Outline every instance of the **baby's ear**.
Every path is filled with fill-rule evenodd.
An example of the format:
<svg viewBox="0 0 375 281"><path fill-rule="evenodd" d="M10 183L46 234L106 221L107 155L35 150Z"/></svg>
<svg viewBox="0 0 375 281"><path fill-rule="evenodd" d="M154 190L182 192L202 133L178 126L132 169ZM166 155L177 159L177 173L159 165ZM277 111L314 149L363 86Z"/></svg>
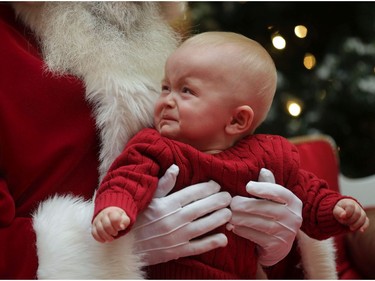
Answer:
<svg viewBox="0 0 375 281"><path fill-rule="evenodd" d="M240 106L235 109L231 119L228 123L225 128L226 133L230 134L231 135L241 134L249 130L252 124L254 116L254 113L251 107L246 105L242 105L244 106Z"/></svg>

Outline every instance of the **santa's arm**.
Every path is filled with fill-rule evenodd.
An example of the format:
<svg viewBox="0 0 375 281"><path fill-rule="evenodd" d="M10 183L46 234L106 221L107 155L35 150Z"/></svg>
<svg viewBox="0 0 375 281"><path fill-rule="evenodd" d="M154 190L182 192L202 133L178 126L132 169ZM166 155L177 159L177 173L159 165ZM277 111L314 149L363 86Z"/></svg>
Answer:
<svg viewBox="0 0 375 281"><path fill-rule="evenodd" d="M32 227L32 219L28 217L22 217L15 213L15 203L9 191L5 179L0 176L0 239L1 243L0 258L0 275L1 279L5 279L9 278L16 279L30 279L30 276L34 276L37 268L37 259L35 249L35 234Z"/></svg>

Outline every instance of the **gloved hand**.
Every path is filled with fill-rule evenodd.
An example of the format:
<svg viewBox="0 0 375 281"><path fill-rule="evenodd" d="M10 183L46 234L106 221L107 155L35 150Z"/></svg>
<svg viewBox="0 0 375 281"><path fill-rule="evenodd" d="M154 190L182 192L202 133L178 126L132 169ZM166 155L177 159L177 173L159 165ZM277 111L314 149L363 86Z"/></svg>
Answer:
<svg viewBox="0 0 375 281"><path fill-rule="evenodd" d="M227 225L227 229L232 231L236 234L252 241L257 244L257 248L260 264L264 266L270 266L275 264L284 258L289 253L302 222L302 202L289 190L275 183L273 173L266 169L262 169L259 176L259 182L250 181L246 187L247 192L258 198L250 198L238 196L233 197L230 207L232 211L232 218Z"/></svg>
<svg viewBox="0 0 375 281"><path fill-rule="evenodd" d="M221 233L212 235L199 239L191 240L228 222L231 216L231 212L227 207L231 201L231 196L226 192L219 192L220 187L216 182L211 181L190 186L183 189L170 195L166 196L174 186L179 170L176 165L172 165L165 174L159 181L158 187L153 200L145 211L139 215L132 231L135 235L136 253L144 254L143 259L147 265L151 265L165 262L182 257L200 254L209 251L218 247L223 247L227 245L227 239L225 235Z"/></svg>

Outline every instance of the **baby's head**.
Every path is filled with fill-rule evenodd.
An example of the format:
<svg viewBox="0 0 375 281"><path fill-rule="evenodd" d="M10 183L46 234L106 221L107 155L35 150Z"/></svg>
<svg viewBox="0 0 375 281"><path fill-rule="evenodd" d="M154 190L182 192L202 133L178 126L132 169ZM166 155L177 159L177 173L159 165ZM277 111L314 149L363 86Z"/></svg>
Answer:
<svg viewBox="0 0 375 281"><path fill-rule="evenodd" d="M155 126L161 134L170 138L188 143L203 151L218 151L230 147L243 136L253 133L266 117L272 102L276 87L276 68L270 56L264 48L256 42L241 35L227 32L207 32L193 36L187 40L168 58L165 69L165 77L162 83L162 93L155 106Z"/></svg>
<svg viewBox="0 0 375 281"><path fill-rule="evenodd" d="M250 106L254 113L253 121L250 130L250 134L262 123L267 116L275 94L277 82L277 73L275 65L270 55L259 43L240 34L229 32L206 32L194 36L185 41L180 47L189 49L193 52L197 52L202 49L206 51L206 55L212 56L212 71L216 72L226 78L221 80L223 84L227 83L230 88L226 93L228 97L235 100L240 104L245 104ZM220 67L214 66L219 63Z"/></svg>

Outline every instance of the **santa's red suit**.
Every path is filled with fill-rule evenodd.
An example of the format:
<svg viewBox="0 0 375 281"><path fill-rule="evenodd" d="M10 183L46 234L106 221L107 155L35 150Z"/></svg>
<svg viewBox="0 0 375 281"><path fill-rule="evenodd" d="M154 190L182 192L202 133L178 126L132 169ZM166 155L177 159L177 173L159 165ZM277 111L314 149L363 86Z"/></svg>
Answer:
<svg viewBox="0 0 375 281"><path fill-rule="evenodd" d="M0 9L0 54L1 58L0 75L0 239L0 278L34 279L39 266L38 277L50 277L45 271L46 267L53 269L53 265L62 262L56 258L64 249L74 257L79 253L85 254L85 248L91 248L92 243L96 243L89 232L91 220L88 216L86 225L80 221L80 206L84 206L90 213L91 207L79 200L92 198L100 176L99 167L102 172L111 163L129 137L151 120L152 103L158 92L165 58L177 43L168 31L163 31L163 24L147 25L151 35L160 42L159 46L153 42L138 47L145 53L156 58L142 66L150 79L143 82L145 74L134 71L130 65L124 65L126 77L116 77L115 69L111 73L114 77L98 72L96 78L85 74L85 69L78 68L72 71L83 79L68 75L57 76L48 70L42 57L42 52L34 35L35 31L25 26L9 4L1 4ZM84 248L76 249L67 249L67 245L59 245L60 226L65 222L60 220L60 214L65 214L71 225L67 227L72 233L66 231L61 241L80 242L75 240L88 238L92 240L84 244ZM68 195L82 197L59 197L49 201L37 212L40 203L53 195ZM100 245L97 256L101 259L109 259L102 253L109 252L108 246ZM130 270L129 278L138 278L138 262L135 270ZM86 259L82 259L84 269L90 272L91 268ZM130 112L131 102L141 107ZM55 212L55 216L45 218L42 214ZM106 83L110 84L109 95L104 88ZM66 271L74 274L68 263ZM31 24L41 19L28 19ZM125 267L121 263L109 267ZM44 230L49 231L49 237L44 236ZM102 278L106 276L104 271L97 278ZM118 80L128 79L131 74L131 82ZM75 209L71 206L77 206L78 202L83 203ZM135 58L128 56L129 63ZM128 50L117 50L120 54ZM70 206L72 213L66 214ZM135 47L128 43L128 49ZM114 273L113 277L124 275ZM36 211L36 219L31 218ZM129 268L133 265L127 260ZM49 223L49 229L43 229ZM147 39L148 34L141 34ZM141 33L143 27L138 27ZM76 231L81 227L82 232Z"/></svg>
<svg viewBox="0 0 375 281"><path fill-rule="evenodd" d="M88 45L73 44L70 48L82 48L82 52L76 52L81 56L71 62L71 68L58 69L53 73L49 70L55 66L52 62L47 67L41 53L53 50L57 45L44 46L40 49L35 33L41 37L49 27L49 18L30 17L21 10L34 8L19 4L19 19L9 4L0 4L0 11L0 101L0 279L15 279L51 278L60 279L114 279L142 277L140 256L132 253L132 234L108 244L97 243L91 236L90 229L93 206L91 199L101 177L132 135L151 121L152 103L158 91L165 59L177 43L173 36L155 19L156 15L151 8L143 26L136 24L132 27L139 31L149 30L149 33L133 33L126 29L123 33L130 38L127 44L114 49L116 53L107 53L98 47L89 60L85 57L95 43L97 33L82 21L80 25L94 40L80 43ZM82 16L82 10L73 10L60 19L68 31L71 16ZM125 56L124 69L112 64L103 64L102 57L107 56L105 61L115 62ZM289 265L273 272L272 276L283 278L290 269ZM62 4L56 3L47 6L51 9ZM23 24L21 20L29 22L30 29ZM87 59L85 64L79 64L81 58ZM148 35L153 41L143 41ZM66 75L55 75L60 71ZM139 4L132 4L137 10ZM46 17L54 15L45 12ZM67 35L61 32L58 37ZM294 261L292 267L296 268Z"/></svg>
<svg viewBox="0 0 375 281"><path fill-rule="evenodd" d="M91 115L91 109L85 99L83 83L72 76L56 77L46 71L37 46L31 32L16 20L10 6L1 5L0 10L0 37L2 42L0 46L1 61L0 74L0 215L0 239L1 243L0 272L1 278L16 278L27 279L35 277L38 264L35 245L35 236L30 215L41 201L54 194L72 193L83 196L87 199L91 198L98 179L98 159L97 154L99 142L96 135L95 122Z"/></svg>

